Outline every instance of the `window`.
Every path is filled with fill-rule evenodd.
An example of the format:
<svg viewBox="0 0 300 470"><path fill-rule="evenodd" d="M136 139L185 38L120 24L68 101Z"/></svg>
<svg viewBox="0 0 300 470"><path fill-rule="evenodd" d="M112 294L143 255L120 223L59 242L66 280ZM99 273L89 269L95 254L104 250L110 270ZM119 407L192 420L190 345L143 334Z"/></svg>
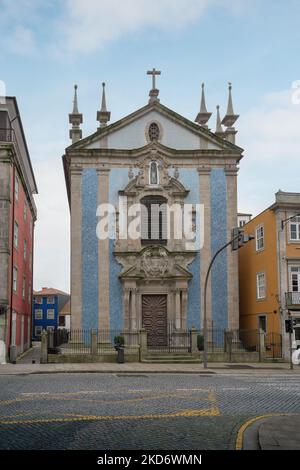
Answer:
<svg viewBox="0 0 300 470"><path fill-rule="evenodd" d="M242 228L246 223L246 221L244 220L240 220L239 223L239 227Z"/></svg>
<svg viewBox="0 0 300 470"><path fill-rule="evenodd" d="M43 313L42 309L36 309L35 312L35 319L38 320L42 320L43 318Z"/></svg>
<svg viewBox="0 0 300 470"><path fill-rule="evenodd" d="M153 161L150 163L149 172L149 179L150 185L156 185L159 183L158 172L158 167L157 162Z"/></svg>
<svg viewBox="0 0 300 470"><path fill-rule="evenodd" d="M33 220L31 216L29 214L30 220L30 235L32 238L33 226Z"/></svg>
<svg viewBox="0 0 300 470"><path fill-rule="evenodd" d="M265 274L263 273L258 273L256 276L257 294L257 299L262 299L266 297L265 290Z"/></svg>
<svg viewBox="0 0 300 470"><path fill-rule="evenodd" d="M300 267L292 267L290 268L291 276L291 284L292 292L300 292Z"/></svg>
<svg viewBox="0 0 300 470"><path fill-rule="evenodd" d="M40 337L42 333L42 326L35 326L35 335L36 337Z"/></svg>
<svg viewBox="0 0 300 470"><path fill-rule="evenodd" d="M60 315L62 316L59 316L59 326L63 327L66 326L65 316L64 315Z"/></svg>
<svg viewBox="0 0 300 470"><path fill-rule="evenodd" d="M55 303L54 298L53 296L49 296L48 298L47 296L47 304L54 304Z"/></svg>
<svg viewBox="0 0 300 470"><path fill-rule="evenodd" d="M290 240L300 241L300 216L296 216L298 217L294 217L293 220L290 221Z"/></svg>
<svg viewBox="0 0 300 470"><path fill-rule="evenodd" d="M0 141L9 141L11 140L10 135L10 133L8 129L9 127L8 119L8 115L7 111L0 111Z"/></svg>
<svg viewBox="0 0 300 470"><path fill-rule="evenodd" d="M13 289L15 293L17 290L18 274L18 270L14 265L13 272Z"/></svg>
<svg viewBox="0 0 300 470"><path fill-rule="evenodd" d="M54 320L55 316L54 309L48 309L47 312L47 319L50 320Z"/></svg>
<svg viewBox="0 0 300 470"><path fill-rule="evenodd" d="M15 220L14 227L14 245L17 249L18 245L19 231L19 227L17 222Z"/></svg>
<svg viewBox="0 0 300 470"><path fill-rule="evenodd" d="M28 293L28 302L31 303L31 284L29 284Z"/></svg>
<svg viewBox="0 0 300 470"><path fill-rule="evenodd" d="M15 176L15 200L18 201L19 197L19 183L18 178L19 177Z"/></svg>
<svg viewBox="0 0 300 470"><path fill-rule="evenodd" d="M54 331L54 326L47 326L47 331Z"/></svg>
<svg viewBox="0 0 300 470"><path fill-rule="evenodd" d="M34 297L34 302L37 304L42 304L43 302L42 297L38 296L36 297Z"/></svg>
<svg viewBox="0 0 300 470"><path fill-rule="evenodd" d="M163 245L167 245L167 201L164 197L160 196L145 196L141 201L141 243L145 245L154 243Z"/></svg>
<svg viewBox="0 0 300 470"><path fill-rule="evenodd" d="M150 141L158 140L160 135L160 132L158 124L154 122L152 122L149 127L148 133Z"/></svg>
<svg viewBox="0 0 300 470"><path fill-rule="evenodd" d="M26 279L27 278L23 277L22 290L22 296L23 300L25 300L26 290Z"/></svg>
<svg viewBox="0 0 300 470"><path fill-rule="evenodd" d="M27 219L27 203L25 199L24 203L24 207L23 211L24 221L28 220Z"/></svg>
<svg viewBox="0 0 300 470"><path fill-rule="evenodd" d="M25 261L26 260L27 254L27 242L28 241L24 240L24 251L23 256Z"/></svg>
<svg viewBox="0 0 300 470"><path fill-rule="evenodd" d="M257 228L256 229L256 251L259 251L263 249L264 247L264 229L263 225L262 225Z"/></svg>

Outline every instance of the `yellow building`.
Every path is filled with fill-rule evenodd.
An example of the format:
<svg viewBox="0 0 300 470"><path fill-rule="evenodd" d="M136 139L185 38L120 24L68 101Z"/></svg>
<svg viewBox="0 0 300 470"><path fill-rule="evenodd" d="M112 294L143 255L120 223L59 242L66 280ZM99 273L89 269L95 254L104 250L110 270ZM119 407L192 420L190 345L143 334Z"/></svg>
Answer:
<svg viewBox="0 0 300 470"><path fill-rule="evenodd" d="M293 346L300 346L300 193L291 193L279 191L275 195L275 203L254 218L243 227L246 233L254 236L255 240L247 244L239 250L239 279L240 301L240 328L250 330L259 329L265 332L266 346L276 356L275 346L280 349L279 344L281 340L283 356L287 358L289 351L288 335L285 331L285 321L290 314L294 318Z"/></svg>

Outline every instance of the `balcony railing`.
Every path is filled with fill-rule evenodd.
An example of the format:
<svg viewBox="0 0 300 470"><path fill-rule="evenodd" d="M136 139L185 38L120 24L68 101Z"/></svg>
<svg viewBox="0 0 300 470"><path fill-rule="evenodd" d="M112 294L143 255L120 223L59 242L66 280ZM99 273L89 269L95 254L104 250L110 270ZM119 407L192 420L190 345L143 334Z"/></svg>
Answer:
<svg viewBox="0 0 300 470"><path fill-rule="evenodd" d="M13 129L9 128L0 128L0 142L10 142L14 141L14 136Z"/></svg>
<svg viewBox="0 0 300 470"><path fill-rule="evenodd" d="M288 309L299 309L300 311L300 292L288 292L285 294L286 298L286 305Z"/></svg>

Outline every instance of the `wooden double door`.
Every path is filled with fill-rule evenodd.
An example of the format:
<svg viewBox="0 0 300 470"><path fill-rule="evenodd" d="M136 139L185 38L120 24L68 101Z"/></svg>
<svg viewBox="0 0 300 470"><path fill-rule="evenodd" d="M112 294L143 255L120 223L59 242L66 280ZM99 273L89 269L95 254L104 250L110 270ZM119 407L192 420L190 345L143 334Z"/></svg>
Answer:
<svg viewBox="0 0 300 470"><path fill-rule="evenodd" d="M142 295L142 326L146 329L147 333L147 340L148 346L166 346L167 342L167 295Z"/></svg>

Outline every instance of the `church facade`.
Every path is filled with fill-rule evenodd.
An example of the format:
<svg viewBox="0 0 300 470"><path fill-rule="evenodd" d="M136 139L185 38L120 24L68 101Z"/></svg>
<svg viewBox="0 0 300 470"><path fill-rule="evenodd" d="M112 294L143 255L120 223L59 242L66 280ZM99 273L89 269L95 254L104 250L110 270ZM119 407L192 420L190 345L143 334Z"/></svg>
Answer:
<svg viewBox="0 0 300 470"><path fill-rule="evenodd" d="M110 114L107 110L104 83L101 108L97 115L100 125L95 133L83 139L80 127L82 116L78 110L76 85L73 112L69 115L72 144L66 150L63 161L71 215L71 307L72 329L121 329L138 330L144 327L154 342L162 342L169 325L178 331L193 327L200 329L203 325L203 294L205 277L210 260L217 249L229 240L237 219L237 171L243 150L235 145L235 129L233 125L238 116L234 115L230 87L227 113L222 122L217 108L217 123L215 133L208 129L207 122L211 115L206 108L204 90L202 86L201 108L194 123L160 103L155 81L158 71L149 71L153 80L147 105L109 126ZM212 270L208 287L207 306L208 327L236 329L239 325L237 253L227 249L217 260ZM184 223L185 208L189 208L190 222L189 237L174 234ZM177 207L179 218L175 222L174 214L168 211L168 207ZM109 223L105 225L103 216L109 213ZM137 218L138 207L142 207ZM170 219L174 223L170 229ZM102 232L111 234L105 237Z"/></svg>

